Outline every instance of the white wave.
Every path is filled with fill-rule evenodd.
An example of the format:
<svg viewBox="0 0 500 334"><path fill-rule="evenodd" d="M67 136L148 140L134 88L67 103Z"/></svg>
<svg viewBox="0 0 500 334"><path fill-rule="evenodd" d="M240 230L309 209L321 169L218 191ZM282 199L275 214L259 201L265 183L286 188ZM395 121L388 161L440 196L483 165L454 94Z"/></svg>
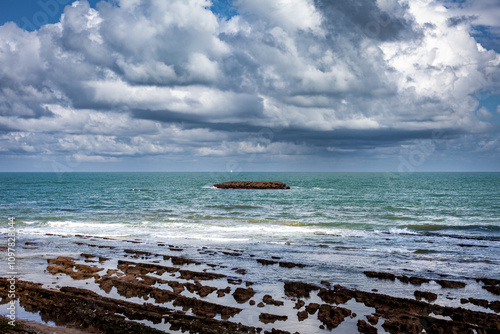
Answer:
<svg viewBox="0 0 500 334"><path fill-rule="evenodd" d="M210 224L162 224L163 231L167 231L171 233L164 233L155 236L160 237L181 239L188 238L204 239L211 235L215 235L222 240L234 239L235 238L255 241L260 239L267 240L270 238L283 237L292 239L306 237L315 236L328 238L345 237L368 237L373 234L369 231L341 229L324 228L316 226L299 226L276 224L263 225L263 224L228 225Z"/></svg>
<svg viewBox="0 0 500 334"><path fill-rule="evenodd" d="M111 223L76 221L48 221L46 224L32 225L19 229L19 233L29 235L40 235L53 234L72 237L79 234L83 235L103 237L114 238L128 237L138 233L149 233L149 229L137 229L137 227L131 224L119 223Z"/></svg>
<svg viewBox="0 0 500 334"><path fill-rule="evenodd" d="M190 239L198 240L202 241L217 242L248 242L252 240L253 239L247 238L226 238L212 237L208 237L205 235L202 235L198 236L192 236Z"/></svg>
<svg viewBox="0 0 500 334"><path fill-rule="evenodd" d="M41 259L54 258L60 256L64 256L73 257L78 254L80 253L78 252L52 252L34 253L30 253L32 252L25 254L18 254L16 257L19 259L24 259L43 258Z"/></svg>
<svg viewBox="0 0 500 334"><path fill-rule="evenodd" d="M93 237L105 238L109 238L116 239L130 237L130 234L92 234Z"/></svg>
<svg viewBox="0 0 500 334"><path fill-rule="evenodd" d="M409 253L413 252L407 249L408 248L398 247L384 247L382 246L378 248L367 248L363 250L364 252L381 253Z"/></svg>
<svg viewBox="0 0 500 334"><path fill-rule="evenodd" d="M183 234L161 235L156 235L157 238L170 240L169 239L197 240L211 242L248 242L252 240L251 238L246 238L224 237L209 237L205 234L198 234L190 233L188 234Z"/></svg>
<svg viewBox="0 0 500 334"><path fill-rule="evenodd" d="M117 239L131 237L132 233L125 234L123 233L118 234L113 231L109 231L108 233L95 233L98 231L90 231L86 230L86 231L79 230L69 231L65 231L50 229L33 229L19 229L17 233L24 235L28 235L45 236L48 234L53 234L59 236L65 236L69 237L77 235L85 235L91 237L95 237Z"/></svg>
<svg viewBox="0 0 500 334"><path fill-rule="evenodd" d="M404 234L419 235L419 233L412 231L407 228L399 228L393 227L389 229L389 233L392 234Z"/></svg>
<svg viewBox="0 0 500 334"><path fill-rule="evenodd" d="M59 227L83 228L90 229L100 228L111 229L109 228L114 229L118 227L130 227L130 225L128 225L121 223L104 223L94 222L90 222L62 221L49 221L48 223L47 221L47 226L56 228Z"/></svg>

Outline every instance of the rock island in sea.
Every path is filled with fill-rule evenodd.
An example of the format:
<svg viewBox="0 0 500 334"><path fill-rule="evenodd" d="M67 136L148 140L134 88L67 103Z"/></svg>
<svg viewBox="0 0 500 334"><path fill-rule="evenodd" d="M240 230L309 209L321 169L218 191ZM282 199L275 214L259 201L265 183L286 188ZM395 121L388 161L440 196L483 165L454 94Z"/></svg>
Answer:
<svg viewBox="0 0 500 334"><path fill-rule="evenodd" d="M228 182L220 183L213 186L221 189L290 189L290 187L285 184L281 182L273 181L232 181Z"/></svg>

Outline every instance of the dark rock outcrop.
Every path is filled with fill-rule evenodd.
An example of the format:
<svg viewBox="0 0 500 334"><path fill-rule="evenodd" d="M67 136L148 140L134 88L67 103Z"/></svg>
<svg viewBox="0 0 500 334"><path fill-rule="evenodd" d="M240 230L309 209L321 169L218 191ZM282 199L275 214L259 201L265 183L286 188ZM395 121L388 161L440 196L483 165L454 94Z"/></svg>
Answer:
<svg viewBox="0 0 500 334"><path fill-rule="evenodd" d="M387 273L370 271L364 271L364 274L368 277L372 278L387 279L394 281L396 277L395 275L391 273Z"/></svg>
<svg viewBox="0 0 500 334"><path fill-rule="evenodd" d="M416 290L414 293L414 296L419 300L423 298L431 302L436 300L437 298L437 294L431 292L427 292L421 291Z"/></svg>
<svg viewBox="0 0 500 334"><path fill-rule="evenodd" d="M491 301L493 302L489 302L489 308L498 313L500 313L500 301Z"/></svg>
<svg viewBox="0 0 500 334"><path fill-rule="evenodd" d="M294 309L298 309L297 310L301 308L305 305L305 302L304 301L299 299L296 303L294 307Z"/></svg>
<svg viewBox="0 0 500 334"><path fill-rule="evenodd" d="M279 262L270 260L262 259L257 259L256 261L261 264L264 265L273 265Z"/></svg>
<svg viewBox="0 0 500 334"><path fill-rule="evenodd" d="M498 279L481 278L477 278L476 281L478 282L482 282L486 285L500 285L500 280Z"/></svg>
<svg viewBox="0 0 500 334"><path fill-rule="evenodd" d="M70 287L63 287L59 289L44 289L41 284L17 280L16 285L20 305L29 312L38 312L42 318L53 321L60 326L81 328L91 332L124 334L129 333L160 334L164 332L134 321L135 320L146 320L155 324L164 323L169 323L173 331L214 334L219 333L249 333L256 334L262 332L256 328L221 320L212 319L210 315L221 312L211 309L215 304L205 303L201 305L194 305L202 301L189 298L192 302L191 308L199 310L192 315L188 315L183 312L147 303L139 304L102 296L89 290ZM238 313L241 309L234 309L235 313L226 307L222 314L223 319ZM6 286L8 282L5 278L0 278L0 284ZM0 291L2 298L4 293Z"/></svg>
<svg viewBox="0 0 500 334"><path fill-rule="evenodd" d="M444 288L464 288L466 285L466 283L456 281L444 280L436 280L436 282Z"/></svg>
<svg viewBox="0 0 500 334"><path fill-rule="evenodd" d="M377 334L377 329L369 324L365 321L361 319L359 319L357 323L358 331L363 334Z"/></svg>
<svg viewBox="0 0 500 334"><path fill-rule="evenodd" d="M387 320L381 325L385 330L392 334L401 333L422 333L423 329L423 325L421 323L419 318L414 316L404 315L399 315Z"/></svg>
<svg viewBox="0 0 500 334"><path fill-rule="evenodd" d="M474 311L462 308L456 308L427 303L422 301L393 297L386 295L349 289L340 286L336 286L336 294L353 297L358 302L364 303L366 306L375 308L377 316L386 319L382 326L388 333L421 333L424 328L427 333L467 333L473 330L479 333L497 333L500 329L500 320L499 316L494 314ZM440 319L435 316L442 316L449 317L451 320ZM491 305L493 302L489 305L492 310L499 305ZM478 304L482 301L472 300Z"/></svg>
<svg viewBox="0 0 500 334"><path fill-rule="evenodd" d="M237 288L233 294L234 299L239 303L244 303L249 300L255 295L255 291L251 288L246 289L242 288Z"/></svg>
<svg viewBox="0 0 500 334"><path fill-rule="evenodd" d="M500 295L500 280L496 279L480 278L476 279L477 282L483 282L485 285L482 286L482 288L494 294L499 295Z"/></svg>
<svg viewBox="0 0 500 334"><path fill-rule="evenodd" d="M96 273L104 269L96 266L90 266L76 263L74 258L60 256L56 259L47 259L47 262L53 266L47 266L47 271L53 274L63 273L68 275L76 280L81 280L99 276Z"/></svg>
<svg viewBox="0 0 500 334"><path fill-rule="evenodd" d="M231 181L229 182L220 183L213 186L220 189L290 189L285 183L274 181Z"/></svg>
<svg viewBox="0 0 500 334"><path fill-rule="evenodd" d="M346 317L351 315L351 311L347 309L340 307L336 307L325 304L322 304L319 309L318 318L321 322L326 325L329 330L335 328L342 323L345 318Z"/></svg>
<svg viewBox="0 0 500 334"><path fill-rule="evenodd" d="M373 325L376 325L377 324L379 320L379 316L375 315L367 315L366 317L369 323Z"/></svg>
<svg viewBox="0 0 500 334"><path fill-rule="evenodd" d="M276 321L285 321L289 318L287 316L283 316L266 313L261 313L259 317L259 320L264 323L266 324L270 323L274 323Z"/></svg>
<svg viewBox="0 0 500 334"><path fill-rule="evenodd" d="M308 318L308 312L305 310L298 312L297 315L299 321L303 321Z"/></svg>
<svg viewBox="0 0 500 334"><path fill-rule="evenodd" d="M483 289L485 289L490 292L496 295L500 295L500 286L485 285L484 287L483 285Z"/></svg>
<svg viewBox="0 0 500 334"><path fill-rule="evenodd" d="M338 285L334 285L334 290L323 288L322 288L318 294L318 295L325 303L334 304L344 304L348 302L349 300L353 298L351 294L346 290L342 287Z"/></svg>
<svg viewBox="0 0 500 334"><path fill-rule="evenodd" d="M309 298L310 296L310 292L314 290L319 290L320 288L318 286L306 283L298 282L285 282L284 289L285 291L285 295L289 297L293 297L302 298L304 297Z"/></svg>
<svg viewBox="0 0 500 334"><path fill-rule="evenodd" d="M306 265L298 263L288 262L279 262L279 265L280 267L291 268L297 267L302 268L306 267Z"/></svg>
<svg viewBox="0 0 500 334"><path fill-rule="evenodd" d="M274 300L271 295L266 295L263 297L263 301L265 304L279 306L283 306L284 304L284 302L282 301Z"/></svg>
<svg viewBox="0 0 500 334"><path fill-rule="evenodd" d="M320 306L318 303L311 303L307 305L306 308L305 308L308 313L312 315L316 313Z"/></svg>
<svg viewBox="0 0 500 334"><path fill-rule="evenodd" d="M429 279L417 277L410 277L409 279L409 283L416 285L420 285L425 283L429 283L430 281Z"/></svg>

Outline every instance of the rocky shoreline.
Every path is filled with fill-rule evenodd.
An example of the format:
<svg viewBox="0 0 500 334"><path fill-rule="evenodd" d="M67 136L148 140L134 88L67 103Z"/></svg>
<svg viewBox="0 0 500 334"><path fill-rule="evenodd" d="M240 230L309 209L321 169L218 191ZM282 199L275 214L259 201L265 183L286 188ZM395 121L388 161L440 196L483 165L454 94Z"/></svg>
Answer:
<svg viewBox="0 0 500 334"><path fill-rule="evenodd" d="M99 255L98 249L112 246L93 244L97 238L81 236L83 242L76 242L77 246L93 248L95 252L80 253L76 256L63 256L51 257L46 260L46 275L59 283L55 286L19 279L16 283L16 292L20 305L26 312L39 313L42 319L64 327L55 329L42 325L32 327L21 320L15 329L0 321L0 327L4 333L73 333L87 332L92 333L266 333L284 334L291 333L335 332L384 333L500 333L500 301L470 298L460 298L461 305L476 305L481 311L458 307L442 306L434 302L438 295L421 288L432 281L428 279L385 272L364 271L366 277L374 281L374 287L378 280L392 281L419 287L412 296L402 298L379 293L374 289L370 292L349 288L339 282L323 281L319 284L297 281L275 282L279 288L274 294L262 294L262 286L252 281L244 269L235 267L230 270L232 274L222 273L223 266L182 256L183 248L162 244L168 254L157 254L132 248L116 250L116 258L112 259ZM500 279L476 278L466 282L450 280L434 280L443 290L462 289L471 284L477 284L490 293L498 295ZM247 258L261 265L262 270L301 270L306 264L280 261L276 258L269 259L255 258L251 255ZM247 255L241 250L216 250L227 257L239 259ZM9 302L4 288L0 293L2 305ZM294 331L284 329L290 321L297 325ZM216 252L204 247L199 253ZM301 331L300 324L307 324L309 329ZM7 286L7 278L2 277L0 283ZM141 243L132 239L129 243ZM348 322L352 327L344 327Z"/></svg>

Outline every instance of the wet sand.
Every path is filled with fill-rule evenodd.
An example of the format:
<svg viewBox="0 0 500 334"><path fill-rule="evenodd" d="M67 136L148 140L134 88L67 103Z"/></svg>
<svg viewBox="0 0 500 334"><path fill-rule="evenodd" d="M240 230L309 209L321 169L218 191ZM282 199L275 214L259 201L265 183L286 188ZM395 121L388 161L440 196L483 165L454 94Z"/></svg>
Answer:
<svg viewBox="0 0 500 334"><path fill-rule="evenodd" d="M364 271L366 278L373 281L373 290L363 291L346 287L349 282L323 281L319 284L305 281L254 282L241 261L241 265L229 268L222 264L202 261L185 256L183 247L166 244L160 245L165 252L153 253L139 249L140 240L121 240L122 248L94 242L100 238L79 235L80 241L74 243L78 253L71 256L48 256L38 280L16 280L16 292L20 308L29 313L39 314L38 324L19 320L16 330L0 320L3 332L10 333L209 333L422 333L500 333L500 279L484 277L465 277L459 281L446 278L432 279L388 272ZM238 249L213 250L205 247L196 250L204 254L217 253L232 259L250 259L260 265L262 271L289 270L308 267L307 263L285 262L278 258L259 258ZM415 291L404 298L378 293L377 285L382 284L403 284ZM468 288L480 288L492 296L489 300L473 298L467 295ZM439 298L457 298L458 307L442 306L435 302ZM432 284L441 286L442 291L438 293L425 290ZM113 249L113 258L102 256L102 248ZM0 290L1 304L8 302L7 290ZM43 245L26 242L25 247L43 250ZM1 286L8 286L7 278L0 278ZM50 321L58 327L51 327L40 323ZM457 295L462 297L450 297L450 291Z"/></svg>

